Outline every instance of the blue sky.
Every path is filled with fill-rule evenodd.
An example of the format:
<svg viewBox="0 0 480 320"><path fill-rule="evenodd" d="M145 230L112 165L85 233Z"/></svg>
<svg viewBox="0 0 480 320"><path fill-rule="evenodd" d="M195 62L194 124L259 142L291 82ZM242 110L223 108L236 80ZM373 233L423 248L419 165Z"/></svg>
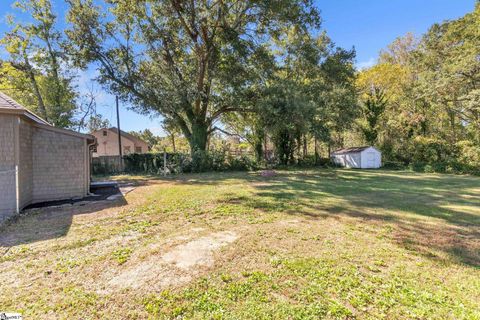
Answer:
<svg viewBox="0 0 480 320"><path fill-rule="evenodd" d="M460 17L474 9L475 0L333 0L316 0L316 5L321 10L324 28L335 43L339 46L346 48L355 47L357 54L357 67L368 67L374 63L379 51L390 43L397 37L411 32L418 36L426 32L433 23ZM123 130L142 130L148 128L157 134L163 135L159 118L151 119L129 110L124 104L121 108L121 125ZM97 97L98 107L97 111L110 120L113 125L115 122L114 97L107 94L97 85L93 84ZM80 88L92 87L90 79L94 77L96 71L90 70L82 74L79 79ZM0 0L0 18L12 12L11 5L14 0ZM62 0L54 0L55 6L61 19L65 11L65 6ZM0 34L7 30L3 18L0 24Z"/></svg>

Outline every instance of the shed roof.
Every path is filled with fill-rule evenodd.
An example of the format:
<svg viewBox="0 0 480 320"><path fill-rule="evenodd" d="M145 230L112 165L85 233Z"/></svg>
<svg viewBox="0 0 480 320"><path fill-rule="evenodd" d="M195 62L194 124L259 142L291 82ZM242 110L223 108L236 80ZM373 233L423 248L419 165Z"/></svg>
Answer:
<svg viewBox="0 0 480 320"><path fill-rule="evenodd" d="M363 151L369 148L371 148L371 146L362 146L360 147L353 147L340 149L333 152L331 153L334 154L341 154L354 153L358 153ZM376 149L373 147L372 147L372 148Z"/></svg>

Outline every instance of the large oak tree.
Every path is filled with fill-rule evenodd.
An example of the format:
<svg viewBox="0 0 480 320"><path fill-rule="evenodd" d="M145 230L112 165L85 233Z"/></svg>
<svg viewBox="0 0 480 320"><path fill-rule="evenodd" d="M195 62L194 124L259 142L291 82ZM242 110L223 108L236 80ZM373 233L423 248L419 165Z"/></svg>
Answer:
<svg viewBox="0 0 480 320"><path fill-rule="evenodd" d="M275 59L266 49L273 38L281 37L284 30L294 25L306 33L320 26L319 16L311 0L253 0L247 1L225 0L108 0L97 6L92 0L68 0L70 7L68 17L71 27L67 32L79 64L97 63L100 71L99 81L113 93L130 102L136 111L146 114L157 113L174 122L181 130L190 143L191 150L205 150L208 136L214 129L212 125L222 115L229 112L250 111L252 106L237 103L234 98L239 91L247 91L263 67Z"/></svg>

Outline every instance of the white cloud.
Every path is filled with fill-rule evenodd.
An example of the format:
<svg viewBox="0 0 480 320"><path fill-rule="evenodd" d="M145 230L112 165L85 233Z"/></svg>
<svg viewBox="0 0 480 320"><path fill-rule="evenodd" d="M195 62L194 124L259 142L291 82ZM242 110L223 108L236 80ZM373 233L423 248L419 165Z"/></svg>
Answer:
<svg viewBox="0 0 480 320"><path fill-rule="evenodd" d="M101 107L108 105L112 105L112 100L114 104L114 97L106 92L95 80L99 75L98 70L90 68L86 70L81 70L77 72L76 83L78 87L80 94L85 94L91 91L94 94L97 105Z"/></svg>
<svg viewBox="0 0 480 320"><path fill-rule="evenodd" d="M163 137L167 135L166 134L164 130L162 129L164 128L158 127L152 127L148 129L154 134L154 135Z"/></svg>
<svg viewBox="0 0 480 320"><path fill-rule="evenodd" d="M362 61L357 63L356 66L357 69L360 70L366 69L371 67L376 64L376 59L373 57L366 61Z"/></svg>

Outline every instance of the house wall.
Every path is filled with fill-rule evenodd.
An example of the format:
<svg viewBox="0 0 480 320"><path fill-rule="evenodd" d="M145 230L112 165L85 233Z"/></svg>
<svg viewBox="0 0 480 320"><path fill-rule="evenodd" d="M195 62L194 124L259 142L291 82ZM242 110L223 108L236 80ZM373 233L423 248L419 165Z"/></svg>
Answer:
<svg viewBox="0 0 480 320"><path fill-rule="evenodd" d="M103 130L99 130L92 133L92 135L96 137L97 141L97 152L93 153L93 157L104 156L113 156L118 155L118 135L110 130L106 130L107 132L107 136L103 136ZM134 153L135 147L134 142L124 137L121 138L122 146L122 154L126 154L126 148L130 148L130 153Z"/></svg>
<svg viewBox="0 0 480 320"><path fill-rule="evenodd" d="M37 127L34 127L32 136L33 156L33 202L49 201L77 197L82 197L86 195L86 188L88 176L85 158L87 154L85 139Z"/></svg>
<svg viewBox="0 0 480 320"><path fill-rule="evenodd" d="M16 212L16 174L15 159L16 121L18 121L18 117L11 115L0 115L0 222L15 214Z"/></svg>
<svg viewBox="0 0 480 320"><path fill-rule="evenodd" d="M33 129L32 125L24 120L20 120L19 125L19 168L18 177L19 199L19 208L22 208L26 206L31 203L33 196L33 186L32 182L33 174L33 163L32 140L32 135Z"/></svg>
<svg viewBox="0 0 480 320"><path fill-rule="evenodd" d="M136 152L137 147L139 147L141 148L141 152L138 153L147 153L149 151L148 148L148 144L146 142L140 141L135 141L134 146L135 144L135 149L134 147L133 152L137 153Z"/></svg>

